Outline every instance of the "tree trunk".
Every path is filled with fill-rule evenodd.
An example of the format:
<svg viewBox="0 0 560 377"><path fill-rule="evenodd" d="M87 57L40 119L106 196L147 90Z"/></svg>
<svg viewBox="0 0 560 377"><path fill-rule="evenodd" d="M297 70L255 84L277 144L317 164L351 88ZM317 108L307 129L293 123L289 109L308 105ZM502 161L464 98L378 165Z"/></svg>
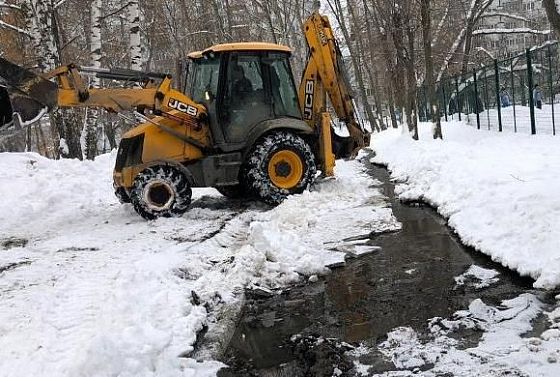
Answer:
<svg viewBox="0 0 560 377"><path fill-rule="evenodd" d="M407 69L408 94L407 109L407 114L409 130L411 132L413 139L418 140L417 115L417 101L416 74L414 62L415 62L414 37L414 32L409 22L407 26L408 52Z"/></svg>
<svg viewBox="0 0 560 377"><path fill-rule="evenodd" d="M367 119L370 125L372 132L376 127L375 117L368 99L367 92L364 83L361 67L364 66L360 61L361 56L357 52L351 42L349 33L345 23L345 19L341 13L339 21L345 25L340 27L342 29L351 54L352 61L360 94L362 106L366 113ZM347 3L349 10L352 25L358 25L360 24L357 19L354 10L355 5L352 0L348 0ZM359 28L356 33L354 33L356 42L358 47L357 50L361 52L365 51L362 34L361 34ZM341 6L340 9L342 11Z"/></svg>
<svg viewBox="0 0 560 377"><path fill-rule="evenodd" d="M557 38L560 38L560 10L557 5L557 1L553 0L543 0L542 3L544 7L549 21L551 25L555 32Z"/></svg>
<svg viewBox="0 0 560 377"><path fill-rule="evenodd" d="M130 65L131 69L136 70L142 70L143 66L142 48L140 30L140 19L139 0L130 0L127 10L127 18L129 34L129 43Z"/></svg>
<svg viewBox="0 0 560 377"><path fill-rule="evenodd" d="M91 5L90 60L92 68L101 68L102 49L101 38L101 15L103 4L103 0L92 0ZM87 118L84 124L84 128L82 131L82 138L84 141L83 152L85 159L93 160L97 154L97 142L98 124L100 120L100 110L90 107L86 113ZM100 79L94 76L91 80L90 86L97 89L100 85Z"/></svg>
<svg viewBox="0 0 560 377"><path fill-rule="evenodd" d="M433 139L439 138L442 139L442 135L441 124L438 105L436 96L435 87L433 67L432 47L431 24L430 0L421 0L421 19L423 34L423 43L425 63L426 79L426 84L428 92L428 100L430 104L430 108L432 113L432 121L434 125L433 130Z"/></svg>
<svg viewBox="0 0 560 377"><path fill-rule="evenodd" d="M403 30L404 26L403 20L402 7L399 5L394 8L392 12L392 25L391 29L392 33L392 37L396 55L396 61L395 68L392 72L394 87L393 89L395 104L401 115L401 122L405 116L406 100L406 85L405 81L406 73L406 48L404 44Z"/></svg>

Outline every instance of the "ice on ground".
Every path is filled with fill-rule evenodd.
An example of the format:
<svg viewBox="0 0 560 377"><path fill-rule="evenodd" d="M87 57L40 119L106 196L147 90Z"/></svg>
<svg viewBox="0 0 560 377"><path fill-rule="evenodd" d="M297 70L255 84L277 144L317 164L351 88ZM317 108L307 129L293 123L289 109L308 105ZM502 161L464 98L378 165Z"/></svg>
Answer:
<svg viewBox="0 0 560 377"><path fill-rule="evenodd" d="M213 376L223 364L210 360L199 363L187 357L192 350L198 330L218 324L220 308L238 305L247 285L270 288L328 273L327 264L344 260L343 239L399 226L388 207L380 204L383 197L358 162L339 162L336 171L337 179L318 183L313 191L293 196L274 209L255 204L240 205L221 196L213 189L195 189L193 207L181 218L144 221L127 205L120 205L112 193L111 175L115 154L100 156L94 161L61 160L52 161L31 153L2 153L0 157L0 241L13 238L27 240L0 252L0 377L37 376L162 376Z"/></svg>
<svg viewBox="0 0 560 377"><path fill-rule="evenodd" d="M535 136L479 131L458 121L442 124L444 140L433 140L430 131L430 124L423 123L419 125L420 141L416 142L399 130L390 129L372 137L372 146L376 154L374 162L387 165L397 183L396 193L404 200L422 200L436 207L439 213L448 219L448 223L458 234L464 243L490 256L494 260L511 269L535 279L535 287L550 288L560 285L560 229L557 225L560 221L560 171L557 167L560 157L559 138L552 136L539 135Z"/></svg>
<svg viewBox="0 0 560 377"><path fill-rule="evenodd" d="M495 270L491 269L486 269L476 265L471 265L468 270L459 276L454 278L457 286L461 286L471 282L475 289L479 289L487 287L499 281L497 277L500 273Z"/></svg>

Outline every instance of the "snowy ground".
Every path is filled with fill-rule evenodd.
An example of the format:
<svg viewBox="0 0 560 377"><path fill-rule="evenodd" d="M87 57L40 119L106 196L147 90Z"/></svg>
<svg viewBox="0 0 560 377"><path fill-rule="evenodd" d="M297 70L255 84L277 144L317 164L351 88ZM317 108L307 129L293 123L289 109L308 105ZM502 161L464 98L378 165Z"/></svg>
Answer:
<svg viewBox="0 0 560 377"><path fill-rule="evenodd" d="M387 164L397 185L396 193L404 200L421 200L432 204L449 222L464 242L487 254L505 266L536 279L534 286L549 289L560 285L560 228L556 225L560 220L560 171L557 167L560 160L560 139L548 136L511 135L480 131L458 122L443 124L444 141L431 139L429 124L420 124L420 142L415 142L398 130L388 130L372 138L372 148L377 152L373 162ZM365 376L481 376L558 376L560 372L560 295L556 295L556 303L543 303L543 292L523 293L496 306L477 298L466 308L457 312L450 318L433 318L420 333L407 326L396 328L387 335L387 340L374 347L394 365L394 371L380 374L371 373L371 366L357 361L356 368ZM456 286L469 285L483 296L483 290L495 284L499 278L498 272L473 265L461 275L455 278ZM477 344L465 343L465 333L474 332L482 336ZM372 349L365 345L352 352L356 358L369 353Z"/></svg>
<svg viewBox="0 0 560 377"><path fill-rule="evenodd" d="M259 204L227 200L211 189L197 190L191 210L181 218L145 222L130 207L118 204L111 190L111 173L114 155L101 156L95 162L51 161L34 154L0 154L0 276L0 376L214 376L221 364L212 360L196 361L191 356L197 333L205 327L219 329L229 308L239 308L245 286L277 287L328 273L326 265L343 261L345 253L364 253L364 246L342 240L376 231L395 229L399 226L382 196L359 162L338 162L337 179L321 182L310 192L295 196L273 209ZM560 210L559 140L549 136L512 135L478 131L459 123L444 124L444 142L430 139L428 125L422 125L419 143L392 129L374 137L372 145L377 154L375 161L388 164L398 184L397 193L404 199L429 201L444 215L463 240L504 265L536 279L535 286L549 288L560 285L560 255L558 249ZM437 375L472 376L556 376L560 366L560 308L544 304L536 291L509 299L497 306L477 299L450 318L433 318L422 335L408 326L396 328L376 347L396 368L382 376ZM457 286L467 285L479 292L498 283L498 272L473 266L454 279ZM481 333L479 344L462 344L461 333L466 329ZM536 319L547 324L541 330L533 328ZM369 352L368 345L353 352L357 355ZM356 364L368 376L369 365Z"/></svg>
<svg viewBox="0 0 560 377"><path fill-rule="evenodd" d="M377 155L372 161L388 165L394 179L398 182L397 193L403 200L421 200L432 204L448 221L465 243L488 255L505 266L535 279L535 287L550 288L560 285L560 198L560 170L558 166L560 159L559 137L540 135L532 136L480 131L457 121L443 124L444 141L431 139L429 124L420 124L420 142L415 142L398 130L388 130L372 138L372 147Z"/></svg>
<svg viewBox="0 0 560 377"><path fill-rule="evenodd" d="M187 357L193 349L197 333L205 326L219 327L219 313L243 300L243 288L249 285L275 287L327 273L326 265L342 261L346 252L364 253L363 247L341 241L345 238L399 227L380 192L370 187L373 181L363 172L359 162L340 162L337 167L337 179L319 183L314 191L295 196L273 209L256 204L229 201L213 190L195 190L192 209L181 218L146 222L136 215L130 206L118 204L112 193L111 176L114 155L100 156L94 163L69 160L51 161L34 154L6 154L0 154L0 293L0 376L212 376L221 365L213 361L198 362Z"/></svg>

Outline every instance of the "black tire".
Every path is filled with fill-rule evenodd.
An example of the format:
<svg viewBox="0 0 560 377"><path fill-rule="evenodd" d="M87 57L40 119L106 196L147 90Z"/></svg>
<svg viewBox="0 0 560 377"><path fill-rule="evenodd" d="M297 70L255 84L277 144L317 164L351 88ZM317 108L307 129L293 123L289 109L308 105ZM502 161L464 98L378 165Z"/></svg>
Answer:
<svg viewBox="0 0 560 377"><path fill-rule="evenodd" d="M125 187L114 187L114 193L117 198L121 204L124 204L131 203L131 200L129 195L124 188Z"/></svg>
<svg viewBox="0 0 560 377"><path fill-rule="evenodd" d="M243 184L236 184L238 185L216 187L217 191L224 196L228 198L235 199L237 199L242 198L247 196L247 190Z"/></svg>
<svg viewBox="0 0 560 377"><path fill-rule="evenodd" d="M135 210L139 215L148 220L152 220L161 217L175 217L180 216L186 212L191 202L192 191L188 179L182 172L175 168L170 166L153 166L146 169L139 173L135 179L130 194L130 198Z"/></svg>
<svg viewBox="0 0 560 377"><path fill-rule="evenodd" d="M315 159L310 147L300 136L288 131L279 131L267 135L257 142L248 156L244 168L244 177L249 191L259 199L267 204L276 205L282 202L288 195L301 193L312 184L316 174L316 170ZM288 153L297 157L301 175L299 173L296 177L300 177L297 182L289 187L280 187L273 182L273 178L269 173L269 167L272 160L279 152L284 153ZM284 160L279 164L275 165L274 169L279 176L283 177L282 172L278 172L279 168L286 169L285 165L280 166ZM292 173L292 169L288 167L285 171L288 176Z"/></svg>

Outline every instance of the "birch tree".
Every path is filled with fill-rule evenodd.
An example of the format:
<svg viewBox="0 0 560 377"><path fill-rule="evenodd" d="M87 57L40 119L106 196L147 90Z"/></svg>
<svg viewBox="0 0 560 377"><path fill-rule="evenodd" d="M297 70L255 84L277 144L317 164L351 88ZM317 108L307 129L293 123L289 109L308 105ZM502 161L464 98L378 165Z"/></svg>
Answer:
<svg viewBox="0 0 560 377"><path fill-rule="evenodd" d="M101 28L101 24L103 4L103 0L92 0L90 7L91 24L90 51L91 66L95 68L101 68L102 49ZM82 131L83 149L83 153L85 158L92 160L97 156L97 144L98 124L100 120L100 110L92 108L88 108L86 112L86 120ZM101 83L99 78L92 76L90 79L90 87L99 88Z"/></svg>
<svg viewBox="0 0 560 377"><path fill-rule="evenodd" d="M139 0L130 0L127 9L127 24L129 32L129 46L130 64L130 68L134 70L142 70L143 66L143 55L140 28L140 15Z"/></svg>

